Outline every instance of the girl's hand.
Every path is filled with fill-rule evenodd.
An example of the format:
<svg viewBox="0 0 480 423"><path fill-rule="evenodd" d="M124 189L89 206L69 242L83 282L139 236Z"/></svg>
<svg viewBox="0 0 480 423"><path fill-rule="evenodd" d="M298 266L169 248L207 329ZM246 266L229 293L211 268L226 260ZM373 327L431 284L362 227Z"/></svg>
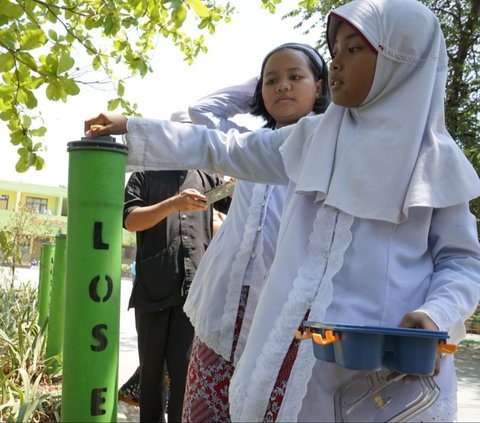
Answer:
<svg viewBox="0 0 480 423"><path fill-rule="evenodd" d="M127 133L127 129L126 125L127 121L127 117L120 114L116 114L108 112L105 112L100 114L96 117L86 120L84 124L84 129L86 137L92 137L110 135L121 135Z"/></svg>
<svg viewBox="0 0 480 423"><path fill-rule="evenodd" d="M405 315L399 325L400 327L411 328L416 328L435 331L439 330L438 326L435 323L426 313L420 312L410 312ZM439 352L437 354L435 366L435 370L433 376L437 376L440 372L440 364L441 356Z"/></svg>
<svg viewBox="0 0 480 423"><path fill-rule="evenodd" d="M205 211L208 207L206 201L206 196L194 189L186 189L175 196L171 198L172 206L177 210L183 212L188 212Z"/></svg>

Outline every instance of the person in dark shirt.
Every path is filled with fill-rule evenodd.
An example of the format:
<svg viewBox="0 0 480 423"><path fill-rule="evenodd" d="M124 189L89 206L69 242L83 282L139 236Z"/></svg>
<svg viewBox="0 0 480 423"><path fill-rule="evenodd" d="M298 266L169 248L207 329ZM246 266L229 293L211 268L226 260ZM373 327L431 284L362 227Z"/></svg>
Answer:
<svg viewBox="0 0 480 423"><path fill-rule="evenodd" d="M125 189L124 215L123 222L125 229L136 232L136 274L129 305L134 308L137 333L140 368L140 422L158 422L164 420L164 364L169 374L169 397L167 412L169 422L180 422L189 356L193 335L193 328L183 309L184 302L200 260L212 237L213 207L206 204L206 198L202 193L224 182L219 176L196 170L182 171L156 171L136 172L131 175ZM225 213L228 207L228 201L224 200L214 204L218 210Z"/></svg>

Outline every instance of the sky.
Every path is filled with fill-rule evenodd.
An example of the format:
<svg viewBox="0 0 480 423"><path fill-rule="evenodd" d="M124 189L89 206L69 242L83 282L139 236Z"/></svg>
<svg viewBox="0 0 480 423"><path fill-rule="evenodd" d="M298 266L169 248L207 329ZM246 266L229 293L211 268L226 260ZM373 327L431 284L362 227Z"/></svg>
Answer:
<svg viewBox="0 0 480 423"><path fill-rule="evenodd" d="M143 78L137 77L128 80L126 87L126 98L138 104L138 111L145 117L168 119L174 111L187 109L188 105L215 90L244 81L258 75L263 58L271 49L285 42L302 42L314 45L319 37L317 33L305 35L302 30L294 29L295 19L282 20L281 16L296 7L299 0L283 0L274 15L260 8L261 0L237 0L232 2L237 10L230 23L218 25L215 34L207 37L208 52L200 55L191 66L183 60L182 52L169 40L160 37L151 64L154 71ZM68 161L67 142L78 140L83 136L83 124L85 120L107 109L108 100L116 97L114 93L102 91L83 86L81 93L74 97L69 97L66 103L58 102L41 101L40 106L48 132L42 141L48 149L42 154L47 163L42 171L30 170L24 173L18 173L14 170L17 159L16 147L10 144L8 136L8 129L5 122L0 121L0 179L5 180L59 186L68 186Z"/></svg>

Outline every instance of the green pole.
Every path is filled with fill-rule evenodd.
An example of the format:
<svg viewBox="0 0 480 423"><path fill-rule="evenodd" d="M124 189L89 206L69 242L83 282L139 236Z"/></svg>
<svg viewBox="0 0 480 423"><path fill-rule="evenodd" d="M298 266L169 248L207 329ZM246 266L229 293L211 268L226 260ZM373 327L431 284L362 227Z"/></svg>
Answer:
<svg viewBox="0 0 480 423"><path fill-rule="evenodd" d="M99 137L94 139L85 139L68 143L69 161L68 184L68 217L67 230L69 238L67 250L67 264L66 309L62 397L62 422L117 422L117 380L119 343L122 224L126 157L127 147L116 143L113 137Z"/></svg>
<svg viewBox="0 0 480 423"><path fill-rule="evenodd" d="M67 239L65 234L61 234L56 236L51 290L50 301L49 319L47 331L46 360L58 357L47 364L47 373L52 374L57 373L61 368L61 359L63 348L64 317L65 311L65 299L66 249Z"/></svg>
<svg viewBox="0 0 480 423"><path fill-rule="evenodd" d="M40 259L39 285L38 298L38 310L39 314L38 323L41 328L45 326L49 312L51 288L53 272L53 262L55 247L55 243L44 243L41 248Z"/></svg>

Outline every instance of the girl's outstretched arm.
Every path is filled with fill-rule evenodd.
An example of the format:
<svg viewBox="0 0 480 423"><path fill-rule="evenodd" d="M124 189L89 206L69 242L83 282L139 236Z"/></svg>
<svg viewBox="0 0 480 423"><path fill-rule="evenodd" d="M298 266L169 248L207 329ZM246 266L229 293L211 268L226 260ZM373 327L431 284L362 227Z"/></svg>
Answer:
<svg viewBox="0 0 480 423"><path fill-rule="evenodd" d="M109 113L103 113L85 122L85 133L87 137L113 134L114 135L125 134L124 138L129 148L126 171L198 169L226 174L230 176L255 182L274 184L287 184L288 180L279 150L284 140L292 130L293 126L286 127L275 131L264 129L242 134L235 130L231 130L226 133L208 129L204 126L134 117L127 118L123 116Z"/></svg>

